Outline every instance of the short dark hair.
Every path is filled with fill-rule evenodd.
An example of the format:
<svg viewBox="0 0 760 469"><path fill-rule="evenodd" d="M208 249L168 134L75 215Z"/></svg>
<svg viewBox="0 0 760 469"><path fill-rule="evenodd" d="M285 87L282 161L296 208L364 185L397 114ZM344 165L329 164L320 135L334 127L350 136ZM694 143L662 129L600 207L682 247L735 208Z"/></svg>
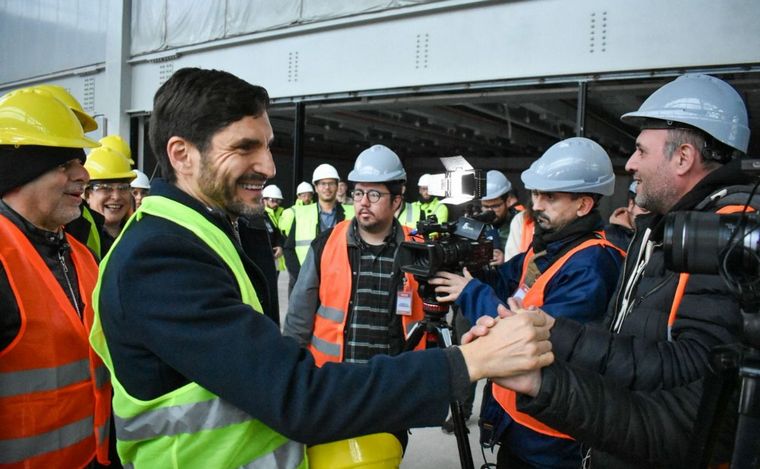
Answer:
<svg viewBox="0 0 760 469"><path fill-rule="evenodd" d="M734 150L714 139L702 130L691 128L669 128L663 151L666 158L670 160L676 150L683 144L689 144L693 146L698 150L704 166L711 169L716 169L719 163L723 164L731 160Z"/></svg>
<svg viewBox="0 0 760 469"><path fill-rule="evenodd" d="M268 110L270 101L267 91L262 87L253 85L227 72L195 68L183 68L174 73L156 92L149 127L149 139L164 178L171 182L175 181L176 177L166 152L167 143L171 137L178 136L188 140L202 152L206 150L216 132L241 119L248 116L258 117Z"/></svg>
<svg viewBox="0 0 760 469"><path fill-rule="evenodd" d="M592 198L594 204L594 208L598 207L600 201L603 196L600 194L594 193L582 192L580 193L568 193L570 194L572 199L575 200L581 197L586 196Z"/></svg>

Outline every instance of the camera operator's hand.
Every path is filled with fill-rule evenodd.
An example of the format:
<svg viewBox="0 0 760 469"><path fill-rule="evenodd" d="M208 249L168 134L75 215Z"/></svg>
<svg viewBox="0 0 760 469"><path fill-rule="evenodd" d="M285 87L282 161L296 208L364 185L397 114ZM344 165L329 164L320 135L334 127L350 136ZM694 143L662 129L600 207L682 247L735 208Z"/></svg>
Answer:
<svg viewBox="0 0 760 469"><path fill-rule="evenodd" d="M450 272L442 271L437 272L435 277L428 280L429 285L435 285L436 299L441 302L454 302L459 296L468 283L473 277L465 267L463 270L464 277Z"/></svg>
<svg viewBox="0 0 760 469"><path fill-rule="evenodd" d="M460 346L467 365L471 381L475 381L485 377L510 377L543 367L553 362L554 358L549 340L549 333L545 316L533 311L502 318L490 318L493 322L488 328L488 333L473 341Z"/></svg>

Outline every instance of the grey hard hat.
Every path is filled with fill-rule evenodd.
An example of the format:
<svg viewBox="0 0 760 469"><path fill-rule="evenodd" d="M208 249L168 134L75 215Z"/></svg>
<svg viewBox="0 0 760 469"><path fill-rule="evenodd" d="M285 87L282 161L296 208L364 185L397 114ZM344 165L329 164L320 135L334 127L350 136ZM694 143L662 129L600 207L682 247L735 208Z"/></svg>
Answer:
<svg viewBox="0 0 760 469"><path fill-rule="evenodd" d="M348 173L348 180L352 182L385 182L406 180L406 173L402 164L397 154L385 146L378 144L366 149L359 154L355 162L354 169Z"/></svg>
<svg viewBox="0 0 760 469"><path fill-rule="evenodd" d="M550 147L539 159L532 163L530 167L522 173L521 177L526 189L548 192L594 193L608 196L613 194L614 190L615 178L611 162L605 150L597 143L589 139L581 137L573 137L559 142Z"/></svg>
<svg viewBox="0 0 760 469"><path fill-rule="evenodd" d="M486 193L480 200L490 200L495 199L509 192L512 188L511 182L508 179L502 172L495 170L491 170L487 172L486 179Z"/></svg>
<svg viewBox="0 0 760 469"><path fill-rule="evenodd" d="M737 91L727 83L713 76L702 74L685 74L661 87L648 97L637 111L624 114L620 119L643 128L648 128L648 120L653 119L663 121L669 126L675 123L687 124L703 131L715 139L741 152L746 154L750 135L746 106Z"/></svg>

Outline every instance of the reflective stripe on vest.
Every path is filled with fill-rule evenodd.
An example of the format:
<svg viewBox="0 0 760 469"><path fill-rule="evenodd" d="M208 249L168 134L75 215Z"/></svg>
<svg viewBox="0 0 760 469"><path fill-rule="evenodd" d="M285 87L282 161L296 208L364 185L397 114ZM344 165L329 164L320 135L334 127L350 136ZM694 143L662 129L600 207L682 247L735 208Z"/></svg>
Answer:
<svg viewBox="0 0 760 469"><path fill-rule="evenodd" d="M317 203L313 204L293 207L295 228L295 251L300 265L302 265L304 261L310 245L313 240L319 231L319 217Z"/></svg>
<svg viewBox="0 0 760 469"><path fill-rule="evenodd" d="M588 240L570 250L557 260L537 278L535 282L530 288L523 299L524 306L534 306L539 307L543 306L545 289L551 279L574 254L585 249L596 246L600 246L613 249L624 254L621 250L602 237ZM518 411L516 405L516 396L515 392L494 384L492 391L494 399L501 405L514 421L539 433L550 436L566 439L573 439L569 436L557 431L526 414ZM524 283L528 265L533 255L533 250L529 249L524 259L520 285Z"/></svg>
<svg viewBox="0 0 760 469"><path fill-rule="evenodd" d="M352 287L352 273L348 254L347 237L351 221L347 220L336 224L325 245L320 262L320 284L319 293L320 305L315 316L313 334L309 348L318 367L328 362L343 362L344 336ZM407 284L412 293L412 314L401 318L405 333L409 331L414 324L423 319L422 302L418 294L418 283L411 274L404 274ZM424 337L414 350L424 349L425 342ZM403 227L406 241L410 240L408 227Z"/></svg>
<svg viewBox="0 0 760 469"><path fill-rule="evenodd" d="M61 286L27 237L6 217L0 215L0 259L18 306L21 325L17 336L0 354L0 463L16 467L81 467L89 463L96 454L101 463L108 464L108 441L101 429L110 414L111 390L107 375L101 375L102 363L87 342L88 329L92 322L91 294L96 281L97 265L90 250L66 233L83 308L81 318Z"/></svg>
<svg viewBox="0 0 760 469"><path fill-rule="evenodd" d="M18 438L11 440L0 440L0 464L10 464L17 463L24 467L35 467L26 465L29 460L43 454L59 451L83 441L93 436L93 420L92 415L78 421L58 427L53 431L23 438ZM88 464L89 459L82 461L82 465ZM92 457L92 452L90 452L90 460Z"/></svg>
<svg viewBox="0 0 760 469"><path fill-rule="evenodd" d="M672 342L672 328L676 320L679 307L685 293L685 289L689 279L690 274L685 272L679 274L679 280L671 307L668 319L667 334L667 340ZM727 205L715 211L718 214L726 214L737 213L746 209L744 205ZM749 212L755 212L754 208L750 206L746 210Z"/></svg>
<svg viewBox="0 0 760 469"><path fill-rule="evenodd" d="M402 225L407 227L411 229L416 229L417 222L420 220L420 205L407 202L404 205L404 209L400 212L396 218L399 220Z"/></svg>
<svg viewBox="0 0 760 469"><path fill-rule="evenodd" d="M114 386L114 408L118 450L125 467L180 467L184 468L227 467L241 467L248 464L252 467L305 468L307 464L303 445L289 440L249 415L193 382L149 401L137 399L128 393L113 372L113 365L103 332L96 301L95 321L90 339L95 349L111 372ZM126 232L146 214L164 218L191 231L215 252L228 267L236 279L243 303L247 304L257 313L262 314L261 305L234 245L228 236L199 213L179 203L160 196L152 196L144 201L121 233ZM99 298L102 275L106 271L112 249L101 264L101 276L93 294L94 298ZM121 235L113 245L118 245Z"/></svg>
<svg viewBox="0 0 760 469"><path fill-rule="evenodd" d="M320 232L318 203L314 203L309 205L303 206L293 207L296 228L295 237L295 251L300 264L302 265L308 252L311 243ZM344 212L344 220L348 220L354 217L354 207L351 205L341 205Z"/></svg>

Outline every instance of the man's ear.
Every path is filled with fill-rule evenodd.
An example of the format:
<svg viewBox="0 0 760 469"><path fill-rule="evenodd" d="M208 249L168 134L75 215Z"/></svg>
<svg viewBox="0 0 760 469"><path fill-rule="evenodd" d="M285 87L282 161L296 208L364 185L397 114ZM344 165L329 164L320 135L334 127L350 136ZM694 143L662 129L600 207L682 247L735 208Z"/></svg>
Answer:
<svg viewBox="0 0 760 469"><path fill-rule="evenodd" d="M398 210L401 206L403 203L403 196L401 195L394 195L393 198L392 203L392 207L394 212Z"/></svg>
<svg viewBox="0 0 760 469"><path fill-rule="evenodd" d="M683 143L674 151L671 157L671 160L674 165L674 169L679 176L686 174L697 164L700 159L699 152L692 144L687 143Z"/></svg>
<svg viewBox="0 0 760 469"><path fill-rule="evenodd" d="M577 216L580 217L587 215L594 207L594 197L587 195L583 195L578 198L579 204L577 210Z"/></svg>
<svg viewBox="0 0 760 469"><path fill-rule="evenodd" d="M167 141L167 154L170 163L177 175L187 175L192 174L194 162L191 153L196 150L195 146L182 137L174 136Z"/></svg>

